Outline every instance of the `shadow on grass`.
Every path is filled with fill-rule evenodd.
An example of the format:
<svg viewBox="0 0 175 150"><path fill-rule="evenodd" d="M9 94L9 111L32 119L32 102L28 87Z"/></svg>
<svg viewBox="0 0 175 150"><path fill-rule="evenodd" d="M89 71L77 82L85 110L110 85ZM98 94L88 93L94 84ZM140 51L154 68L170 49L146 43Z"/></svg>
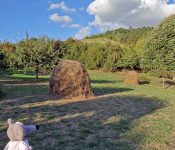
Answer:
<svg viewBox="0 0 175 150"><path fill-rule="evenodd" d="M166 86L167 84L166 89L172 86L175 86L175 81L174 81L168 80L170 81L165 81Z"/></svg>
<svg viewBox="0 0 175 150"><path fill-rule="evenodd" d="M94 95L97 96L111 94L125 92L134 90L130 88L126 88L114 87L96 87L92 88Z"/></svg>
<svg viewBox="0 0 175 150"><path fill-rule="evenodd" d="M96 84L97 83L98 84L111 83L118 83L120 81L116 81L106 80L91 80L91 83L95 83Z"/></svg>
<svg viewBox="0 0 175 150"><path fill-rule="evenodd" d="M133 125L133 121L140 118L144 116L152 113L164 106L158 100L154 99L149 99L144 97L120 96L116 97L114 96L104 98L98 98L91 100L87 100L79 102L74 102L67 104L59 106L53 106L45 109L48 112L56 112L49 114L47 119L43 121L43 132L45 129L49 131L52 130L48 135L48 138L50 138L56 142L55 145L59 145L65 149L73 146L73 149L107 149L114 150L118 149L127 150L136 149L136 145L140 145L138 140L135 144L134 137L128 140L124 135L132 129ZM48 140L44 145L48 148L54 149L54 147L47 146L51 141ZM144 137L141 132L139 137ZM37 144L33 139L33 145ZM39 107L34 109L43 109ZM55 119L56 117L61 119L59 120ZM35 148L41 148L40 146ZM41 141L44 139L40 139Z"/></svg>
<svg viewBox="0 0 175 150"><path fill-rule="evenodd" d="M22 76L17 77L19 76L13 76L13 74L9 74L5 73L7 74L0 73L0 83L5 84L20 84L35 83L45 82L49 81L49 77L42 77L42 76L38 78L40 79L36 80L35 76L32 76L33 75L32 73L31 76L28 76L29 75L31 74L22 74L24 75ZM20 75L22 75L21 73Z"/></svg>
<svg viewBox="0 0 175 150"><path fill-rule="evenodd" d="M5 122L10 116L16 120L24 120L28 123L37 123L41 124L41 130L30 138L31 145L36 149L50 150L63 149L80 149L84 150L107 149L114 150L118 149L125 150L135 150L144 136L141 132L138 136L140 141L134 139L136 137L126 138L125 134L131 131L133 127L133 122L138 119L152 113L158 109L159 109L165 106L158 100L154 98L148 98L140 96L119 96L97 97L93 99L85 100L68 100L68 102L61 100L49 101L47 96L48 89L48 85L44 85L34 84L34 78L27 78L22 79L22 77L13 79L12 83L3 82L7 84L12 84L17 81L16 85L6 88L7 95L0 102L0 121ZM92 89L96 96L125 92L133 90L129 88L105 87L98 88L97 86ZM3 149L5 145L8 141L5 128L1 128L0 124L0 149ZM112 83L103 80L99 83ZM42 82L47 80L49 79L42 79ZM29 85L22 85L27 82Z"/></svg>
<svg viewBox="0 0 175 150"><path fill-rule="evenodd" d="M28 122L34 122L38 119L40 120L36 123L41 123L41 128L39 132L33 135L30 140L32 145L36 149L44 149L42 150L50 149L54 150L59 149L78 149L82 150L99 149L107 149L114 150L118 149L125 150L133 150L139 147L139 141L135 141L134 137L130 138L125 138L125 134L131 130L133 126L133 121L142 117L146 115L150 114L164 106L159 100L153 98L149 98L138 96L110 96L104 98L104 97L86 100L74 101L67 100L69 101L67 102L63 100L51 101L46 105L41 103L37 105L33 105L26 108L21 107L21 105L11 109L8 111L4 108L5 113L2 115L12 115L12 117L18 120L28 117ZM7 138L4 138L5 134L5 130L0 138L0 145L7 143ZM14 114L13 112L18 109L19 114ZM144 137L141 132L139 137ZM36 119L38 114L41 115ZM143 139L139 139L140 141ZM1 145L0 149L2 149Z"/></svg>
<svg viewBox="0 0 175 150"><path fill-rule="evenodd" d="M35 78L25 77L9 77L6 79L4 79L0 81L1 84L20 84L35 83L46 82L50 79L46 78L39 78L37 81Z"/></svg>
<svg viewBox="0 0 175 150"><path fill-rule="evenodd" d="M150 81L139 81L140 86L141 85L150 84Z"/></svg>

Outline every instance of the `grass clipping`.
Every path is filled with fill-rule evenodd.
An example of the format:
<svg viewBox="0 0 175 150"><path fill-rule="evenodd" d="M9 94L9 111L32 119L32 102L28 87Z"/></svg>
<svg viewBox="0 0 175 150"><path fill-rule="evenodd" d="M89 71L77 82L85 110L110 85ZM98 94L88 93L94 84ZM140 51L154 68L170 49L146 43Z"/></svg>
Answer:
<svg viewBox="0 0 175 150"><path fill-rule="evenodd" d="M137 71L133 70L132 71L128 71L127 70L125 79L124 83L127 84L138 85L139 83L139 76Z"/></svg>
<svg viewBox="0 0 175 150"><path fill-rule="evenodd" d="M72 98L76 97L81 98L88 98L94 95L91 90L91 88L90 79L88 73L85 68L82 64L76 61L70 60L63 60L56 66L51 76L50 81L50 90L49 92L51 95L63 98Z"/></svg>

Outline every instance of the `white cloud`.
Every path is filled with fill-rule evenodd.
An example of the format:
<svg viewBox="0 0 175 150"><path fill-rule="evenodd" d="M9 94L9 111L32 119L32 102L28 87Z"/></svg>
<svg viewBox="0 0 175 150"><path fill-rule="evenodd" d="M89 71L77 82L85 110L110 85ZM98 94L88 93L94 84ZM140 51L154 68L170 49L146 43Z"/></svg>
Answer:
<svg viewBox="0 0 175 150"><path fill-rule="evenodd" d="M81 39L85 38L85 37L90 35L91 30L90 27L85 27L81 28L75 36L75 39Z"/></svg>
<svg viewBox="0 0 175 150"><path fill-rule="evenodd" d="M98 27L103 31L120 27L127 27L131 26L136 27L149 26L153 26L155 25L165 17L173 13L175 13L175 4L169 5L167 4L167 0L126 0L128 1L122 0L95 0L88 6L87 10L90 14L95 16L95 20L89 24L92 26Z"/></svg>
<svg viewBox="0 0 175 150"><path fill-rule="evenodd" d="M57 23L61 24L62 27L66 27L65 26L73 28L80 28L83 26L80 24L72 24L72 20L74 20L69 16L61 16L57 13L53 13L55 14L50 15L49 20L55 23Z"/></svg>
<svg viewBox="0 0 175 150"><path fill-rule="evenodd" d="M65 12L76 12L76 9L74 8L70 8L67 6L66 5L64 1L60 3L51 3L50 8L49 6L49 10L60 9Z"/></svg>
<svg viewBox="0 0 175 150"><path fill-rule="evenodd" d="M59 23L62 25L67 25L71 23L72 22L72 18L69 16L61 16L57 13L53 13L55 14L52 14L49 18L52 22Z"/></svg>
<svg viewBox="0 0 175 150"><path fill-rule="evenodd" d="M78 24L71 24L70 27L73 28L78 28L82 27L82 25Z"/></svg>
<svg viewBox="0 0 175 150"><path fill-rule="evenodd" d="M67 26L67 27L76 28L80 28L83 26L80 24L72 24L72 20L74 20L69 16L61 16L57 13L53 13L55 14L50 15L49 20L55 23L57 23L61 24L62 27Z"/></svg>

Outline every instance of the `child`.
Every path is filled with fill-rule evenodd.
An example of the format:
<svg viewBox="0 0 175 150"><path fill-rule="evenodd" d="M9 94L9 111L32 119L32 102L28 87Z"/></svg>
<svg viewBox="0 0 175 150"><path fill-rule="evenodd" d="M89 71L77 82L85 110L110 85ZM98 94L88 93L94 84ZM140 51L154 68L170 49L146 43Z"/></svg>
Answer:
<svg viewBox="0 0 175 150"><path fill-rule="evenodd" d="M29 144L27 138L26 140L26 136L27 136L39 129L39 126L37 125L24 125L24 124L20 122L12 123L12 119L10 119L12 118L8 119L8 122L9 126L7 132L8 137L10 140L9 142L4 149L5 150L32 150L32 148Z"/></svg>

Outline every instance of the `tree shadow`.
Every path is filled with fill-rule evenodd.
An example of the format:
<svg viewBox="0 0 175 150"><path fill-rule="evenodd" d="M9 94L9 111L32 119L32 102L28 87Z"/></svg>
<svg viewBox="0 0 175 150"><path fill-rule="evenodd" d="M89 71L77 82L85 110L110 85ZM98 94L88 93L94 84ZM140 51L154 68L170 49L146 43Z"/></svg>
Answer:
<svg viewBox="0 0 175 150"><path fill-rule="evenodd" d="M41 78L37 80L35 78L25 77L9 77L9 78L1 80L0 81L1 84L23 84L32 83L36 83L47 82L48 80L48 78Z"/></svg>
<svg viewBox="0 0 175 150"><path fill-rule="evenodd" d="M168 80L170 81L165 81L165 85L166 83L167 85L166 89L172 86L175 86L175 81L174 81Z"/></svg>
<svg viewBox="0 0 175 150"><path fill-rule="evenodd" d="M28 120L25 122L35 122L37 114L41 114L38 123L40 123L41 127L40 131L36 134L33 135L30 139L31 143L35 149L84 149L106 149L117 150L115 149L129 150L136 149L139 145L139 140L135 143L134 139L125 138L125 134L131 131L134 121L149 114L165 106L158 99L154 98L148 98L140 96L111 96L107 97L104 97L85 100L61 100L49 101L48 105L42 104L34 105L24 108L21 106L15 109L22 113L14 116L16 119L20 119L28 115ZM13 113L14 109L5 113L9 114ZM139 133L139 137L144 137L143 133ZM3 144L7 142L7 137L5 139Z"/></svg>
<svg viewBox="0 0 175 150"><path fill-rule="evenodd" d="M150 84L150 81L139 81L140 86L141 85Z"/></svg>
<svg viewBox="0 0 175 150"><path fill-rule="evenodd" d="M95 96L99 96L102 95L100 96L104 95L118 93L130 91L134 90L130 88L126 88L114 87L93 87L92 90Z"/></svg>
<svg viewBox="0 0 175 150"><path fill-rule="evenodd" d="M43 120L43 129L46 128L54 131L47 136L54 139L59 146L61 144L65 149L72 145L73 145L73 149L116 149L116 147L119 149L135 149L130 141L126 140L123 135L131 130L133 121L142 117L149 114L153 113L154 111L163 107L162 103L156 99L152 99L143 97L121 96L110 96L112 97L100 98L92 99L79 102L71 102L71 103L59 106L53 106L49 108L45 111L56 113L49 114L48 119ZM33 142L34 146L37 143ZM60 139L61 136L64 139ZM40 107L36 109L41 109ZM138 142L134 144L139 144ZM53 118L57 118L56 120ZM142 135L138 135L139 137Z"/></svg>
<svg viewBox="0 0 175 150"><path fill-rule="evenodd" d="M120 81L116 81L106 80L91 80L91 83L99 84L110 83L118 83Z"/></svg>
<svg viewBox="0 0 175 150"><path fill-rule="evenodd" d="M18 85L10 84L12 85L4 86L3 87L3 91L4 95L0 100L0 108L7 105L8 106L13 106L15 104L20 105L24 104L31 103L38 101L38 102L46 100L47 97L48 99L48 85L32 84L16 84Z"/></svg>

